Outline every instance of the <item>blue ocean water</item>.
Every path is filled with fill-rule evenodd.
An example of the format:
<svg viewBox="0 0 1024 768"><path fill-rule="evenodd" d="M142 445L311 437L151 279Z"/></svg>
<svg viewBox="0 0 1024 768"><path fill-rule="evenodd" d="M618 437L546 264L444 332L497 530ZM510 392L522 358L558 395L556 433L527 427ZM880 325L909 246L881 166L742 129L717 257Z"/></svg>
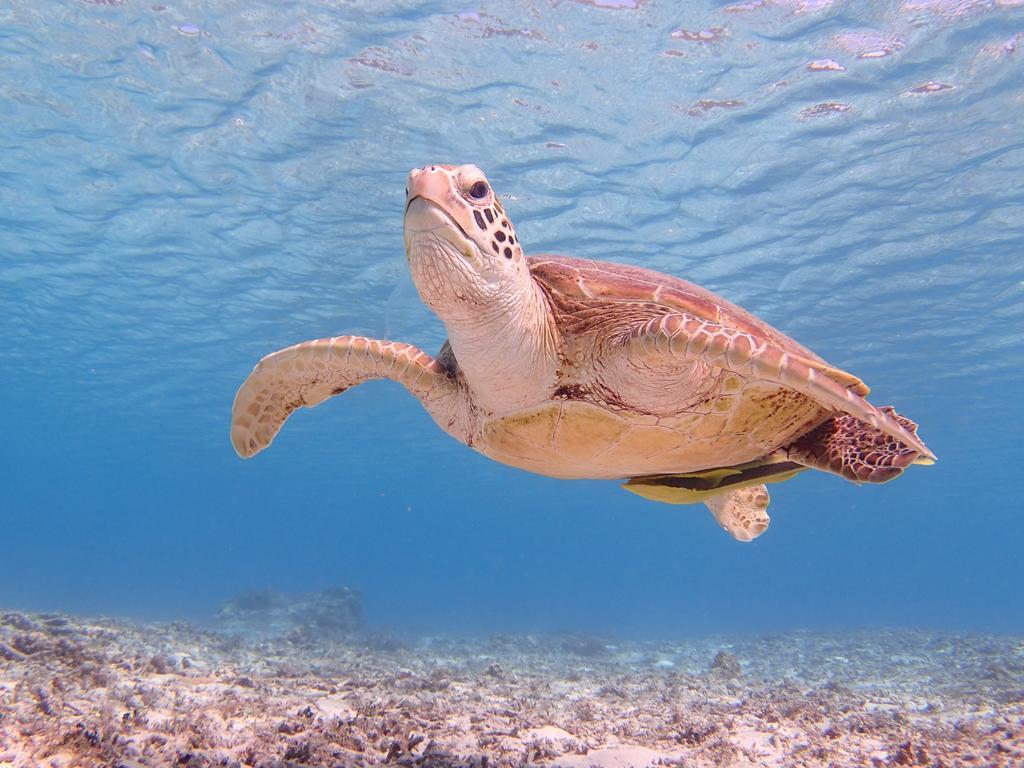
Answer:
<svg viewBox="0 0 1024 768"><path fill-rule="evenodd" d="M894 625L1021 632L1021 582L1024 332L1024 6L1014 0L664 2L236 2L8 2L0 7L0 390L4 405L0 446L0 602L4 607L173 619L208 617L220 601L248 588L307 590L342 584L361 589L371 625L427 631L568 630L630 635ZM494 464L443 435L411 396L392 383L371 383L291 419L270 450L244 463L230 449L228 423L233 394L260 356L297 341L343 333L385 336L437 350L446 335L440 322L421 306L405 270L401 227L406 173L429 162L476 163L490 175L529 253L551 252L640 264L693 280L739 303L871 385L875 404L893 404L916 421L940 461L881 487L861 487L811 472L772 490L772 528L750 545L732 541L702 508L647 503L606 482L555 481Z"/></svg>

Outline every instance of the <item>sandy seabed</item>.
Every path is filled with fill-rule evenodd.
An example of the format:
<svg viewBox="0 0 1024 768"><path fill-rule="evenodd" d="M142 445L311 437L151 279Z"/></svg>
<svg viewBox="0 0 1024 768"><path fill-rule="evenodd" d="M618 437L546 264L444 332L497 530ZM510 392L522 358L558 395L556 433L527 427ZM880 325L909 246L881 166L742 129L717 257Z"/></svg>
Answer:
<svg viewBox="0 0 1024 768"><path fill-rule="evenodd" d="M179 624L159 625L14 612L0 615L0 766L106 767L171 766L492 766L1011 766L1024 765L1024 638L898 631L727 636L659 642L615 642L580 636L495 636L483 639L429 637L406 641L369 636L338 642L317 642L307 638L254 641Z"/></svg>

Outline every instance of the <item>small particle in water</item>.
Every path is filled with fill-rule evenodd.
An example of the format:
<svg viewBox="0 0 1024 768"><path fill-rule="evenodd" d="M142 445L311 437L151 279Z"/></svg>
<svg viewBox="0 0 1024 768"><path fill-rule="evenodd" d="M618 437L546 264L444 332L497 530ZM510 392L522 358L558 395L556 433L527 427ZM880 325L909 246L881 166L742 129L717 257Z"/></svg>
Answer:
<svg viewBox="0 0 1024 768"><path fill-rule="evenodd" d="M745 106L745 104L742 100L734 99L714 100L706 99L697 101L693 106L688 109L688 114L692 116L697 116L705 114L709 112L721 109L733 109Z"/></svg>
<svg viewBox="0 0 1024 768"><path fill-rule="evenodd" d="M852 105L836 102L818 103L801 111L801 117L804 119L813 118L842 113L852 110Z"/></svg>
<svg viewBox="0 0 1024 768"><path fill-rule="evenodd" d="M981 47L979 53L989 56L1000 57L1015 53L1020 42L1024 40L1024 33L1018 33L1001 44L988 44ZM1024 0L1021 0L1023 6Z"/></svg>
<svg viewBox="0 0 1024 768"><path fill-rule="evenodd" d="M765 6L764 0L755 0L752 2L748 2L735 4L728 6L723 9L725 13L740 13L753 11L761 8Z"/></svg>
<svg viewBox="0 0 1024 768"><path fill-rule="evenodd" d="M951 19L957 19L975 12L988 10L992 4L991 0L908 0L902 5L902 10L911 12L922 11L930 12L937 15Z"/></svg>
<svg viewBox="0 0 1024 768"><path fill-rule="evenodd" d="M545 142L545 148L552 149L559 149L566 148L567 144L556 142Z"/></svg>
<svg viewBox="0 0 1024 768"><path fill-rule="evenodd" d="M623 9L634 10L638 8L642 0L576 0L580 3L594 6L599 8L618 9Z"/></svg>
<svg viewBox="0 0 1024 768"><path fill-rule="evenodd" d="M1018 34L1006 41L1002 48L1003 52L1008 53L1013 53L1016 51L1019 39L1024 39L1024 34Z"/></svg>
<svg viewBox="0 0 1024 768"><path fill-rule="evenodd" d="M673 30L669 35L674 39L695 42L701 42L705 43L719 40L728 36L728 32L725 28L711 27L697 31L693 31L680 28Z"/></svg>
<svg viewBox="0 0 1024 768"><path fill-rule="evenodd" d="M482 35L485 38L502 37L509 38L520 37L533 40L540 40L544 39L543 34L538 31L528 28L511 28L498 27L487 24L483 26Z"/></svg>
<svg viewBox="0 0 1024 768"><path fill-rule="evenodd" d="M809 62L806 67L808 71L825 71L844 72L846 71L846 67L831 59L820 59Z"/></svg>
<svg viewBox="0 0 1024 768"><path fill-rule="evenodd" d="M795 5L794 13L812 13L828 9L832 4L834 0L803 0Z"/></svg>
<svg viewBox="0 0 1024 768"><path fill-rule="evenodd" d="M145 43L139 43L137 47L141 56L152 63L157 63L157 59L155 53L155 49L151 46Z"/></svg>
<svg viewBox="0 0 1024 768"><path fill-rule="evenodd" d="M186 23L175 26L175 30L184 36L191 37L198 36L201 31L198 26L190 23Z"/></svg>
<svg viewBox="0 0 1024 768"><path fill-rule="evenodd" d="M244 119L240 117L237 117L232 120L234 127L239 128L244 127L245 123Z"/></svg>
<svg viewBox="0 0 1024 768"><path fill-rule="evenodd" d="M906 41L902 36L869 30L852 30L835 35L832 39L833 44L845 52L854 55L862 59L879 59L895 53L905 47Z"/></svg>
<svg viewBox="0 0 1024 768"><path fill-rule="evenodd" d="M907 93L914 95L924 95L953 89L955 87L952 84L930 81L910 89Z"/></svg>
<svg viewBox="0 0 1024 768"><path fill-rule="evenodd" d="M371 46L361 51L359 55L351 58L350 61L361 66L407 77L412 76L413 72L395 61L396 51L380 46Z"/></svg>

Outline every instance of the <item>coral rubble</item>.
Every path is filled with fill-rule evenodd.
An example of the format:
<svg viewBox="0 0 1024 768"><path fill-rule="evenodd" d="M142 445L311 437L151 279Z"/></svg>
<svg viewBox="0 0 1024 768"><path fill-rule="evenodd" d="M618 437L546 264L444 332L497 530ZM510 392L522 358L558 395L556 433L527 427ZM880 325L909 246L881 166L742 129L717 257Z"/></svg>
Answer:
<svg viewBox="0 0 1024 768"><path fill-rule="evenodd" d="M656 642L621 642L573 637L500 636L484 639L429 637L403 643L291 633L265 639L201 630L185 624L149 625L48 614L8 613L0 616L0 765L78 768L160 766L479 766L757 766L761 765L1004 766L1024 764L1024 643L1020 639L902 631L837 634L798 632L767 637L739 636Z"/></svg>

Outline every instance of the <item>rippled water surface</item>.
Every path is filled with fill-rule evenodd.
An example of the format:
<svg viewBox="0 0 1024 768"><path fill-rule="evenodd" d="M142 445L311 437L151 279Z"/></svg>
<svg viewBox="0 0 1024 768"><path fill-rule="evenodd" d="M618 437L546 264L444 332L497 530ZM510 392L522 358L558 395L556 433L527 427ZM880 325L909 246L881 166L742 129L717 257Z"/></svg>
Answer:
<svg viewBox="0 0 1024 768"><path fill-rule="evenodd" d="M662 3L624 0L524 3L32 2L0 6L0 392L5 406L0 444L1 600L10 606L170 617L207 614L220 600L246 587L308 589L339 583L362 589L371 620L401 626L480 628L570 628L626 632L894 624L1020 630L1021 442L1024 411L1024 3L1010 1ZM773 488L773 526L752 545L732 542L700 507L653 506L606 483L548 481L491 463L442 435L413 399L394 385L371 384L292 419L271 450L244 464L232 452L226 432L233 393L259 357L288 343L340 333L384 335L437 349L445 330L420 304L405 271L401 226L405 174L429 162L476 162L499 190L527 249L642 264L699 282L748 308L872 386L874 403L893 403L916 421L941 461L884 487L861 488L821 474Z"/></svg>

